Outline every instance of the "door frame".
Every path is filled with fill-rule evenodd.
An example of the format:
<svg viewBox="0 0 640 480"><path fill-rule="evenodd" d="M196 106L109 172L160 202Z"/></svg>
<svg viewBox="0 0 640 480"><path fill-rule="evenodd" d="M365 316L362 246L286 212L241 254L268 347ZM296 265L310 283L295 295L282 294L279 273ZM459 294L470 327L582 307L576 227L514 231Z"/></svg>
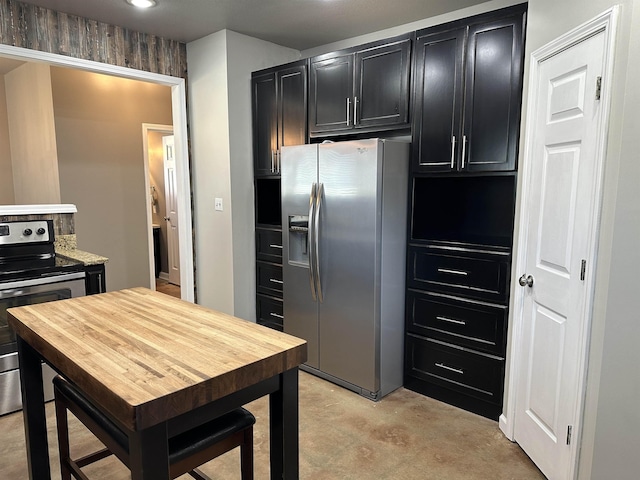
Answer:
<svg viewBox="0 0 640 480"><path fill-rule="evenodd" d="M619 7L614 6L591 20L566 33L531 53L527 101L528 106L525 127L525 136L521 184L518 194L520 217L518 227L518 242L515 248L516 259L512 271L512 300L505 395L505 409L499 419L499 427L508 439L514 441L516 396L516 389L522 374L520 362L517 354L524 342L523 333L522 316L525 294L525 290L516 284L521 272L524 272L526 248L523 244L526 240L528 231L528 211L529 183L532 172L533 131L531 127L534 123L536 101L538 97L538 85L539 66L542 62L596 34L604 32L605 40L601 102L602 110L596 147L596 178L592 187L594 195L591 223L594 228L589 232L587 260L588 267L585 282L585 297L584 310L588 316L579 346L579 359L578 411L579 424L574 426L574 441L572 445L572 456L571 477L575 478L580 448L586 391L587 369L595 284L603 190L604 163L606 159L612 89L613 64Z"/></svg>
<svg viewBox="0 0 640 480"><path fill-rule="evenodd" d="M151 187L150 182L148 133L151 132L156 132L168 135L173 135L174 130L172 125L142 123L143 149L144 166L145 184L145 192L150 192ZM147 208L146 212L147 216L148 236L150 275L150 281L151 289L155 290L156 277L155 276L155 267L152 220L152 211L151 202L147 202Z"/></svg>
<svg viewBox="0 0 640 480"><path fill-rule="evenodd" d="M186 86L185 79L162 74L154 73L57 54L7 45L0 45L0 56L31 62L42 62L50 65L70 68L167 86L171 88L172 120L174 131L176 151L176 170L178 194L178 207L183 214L179 218L181 297L185 300L193 302L195 296L192 230L191 187L190 183L187 121Z"/></svg>

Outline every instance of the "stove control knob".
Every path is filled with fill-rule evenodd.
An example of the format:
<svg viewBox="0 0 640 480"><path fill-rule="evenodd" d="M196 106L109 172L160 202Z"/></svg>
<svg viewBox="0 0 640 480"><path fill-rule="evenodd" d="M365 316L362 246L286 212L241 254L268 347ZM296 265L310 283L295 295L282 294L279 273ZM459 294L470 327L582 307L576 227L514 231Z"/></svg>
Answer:
<svg viewBox="0 0 640 480"><path fill-rule="evenodd" d="M38 235L42 235L45 234L46 230L44 228L40 227L41 228L38 228L36 232Z"/></svg>
<svg viewBox="0 0 640 480"><path fill-rule="evenodd" d="M33 233L31 229L27 228L25 230L24 228L23 235L25 236L29 236L33 234L31 233Z"/></svg>

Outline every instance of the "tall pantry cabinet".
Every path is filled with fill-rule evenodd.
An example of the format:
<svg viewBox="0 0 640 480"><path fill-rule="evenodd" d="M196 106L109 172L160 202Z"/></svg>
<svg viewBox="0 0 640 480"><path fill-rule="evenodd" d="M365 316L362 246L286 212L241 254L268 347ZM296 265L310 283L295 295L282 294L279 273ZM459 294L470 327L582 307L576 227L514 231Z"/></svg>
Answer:
<svg viewBox="0 0 640 480"><path fill-rule="evenodd" d="M254 170L256 257L256 297L257 319L259 323L282 331L283 324L282 287L282 240L280 186L280 162L281 146L307 144L307 60L300 61L253 73L251 81L252 91Z"/></svg>
<svg viewBox="0 0 640 480"><path fill-rule="evenodd" d="M516 179L516 165L522 86L523 30L526 5L513 7L417 32L414 54L413 128L410 224L408 235L405 358L405 387L497 420L502 408Z"/></svg>

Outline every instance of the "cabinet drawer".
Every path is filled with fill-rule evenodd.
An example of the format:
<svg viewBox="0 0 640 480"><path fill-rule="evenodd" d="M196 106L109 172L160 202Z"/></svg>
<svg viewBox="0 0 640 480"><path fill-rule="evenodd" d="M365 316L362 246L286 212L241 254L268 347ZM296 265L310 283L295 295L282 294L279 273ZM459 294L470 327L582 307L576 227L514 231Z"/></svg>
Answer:
<svg viewBox="0 0 640 480"><path fill-rule="evenodd" d="M464 252L447 254L434 253L425 248L415 247L410 247L409 281L411 287L434 290L475 298L501 302L506 302L508 295L509 257L504 257L485 255L471 256Z"/></svg>
<svg viewBox="0 0 640 480"><path fill-rule="evenodd" d="M504 357L505 351L505 339L508 310L506 306L495 306L434 294L417 292L409 290L407 294L407 330L411 332Z"/></svg>
<svg viewBox="0 0 640 480"><path fill-rule="evenodd" d="M282 267L279 265L262 262L256 262L257 288L257 292L269 295L273 295L281 298L282 296L283 285L282 276Z"/></svg>
<svg viewBox="0 0 640 480"><path fill-rule="evenodd" d="M257 301L257 323L283 332L283 301L280 299L258 295L256 299Z"/></svg>
<svg viewBox="0 0 640 480"><path fill-rule="evenodd" d="M406 353L407 357L407 373L413 376L438 385L493 403L498 404L502 402L504 374L504 361L493 357L429 339L422 338L412 335L407 335Z"/></svg>
<svg viewBox="0 0 640 480"><path fill-rule="evenodd" d="M258 260L263 260L277 263L281 263L282 255L282 234L280 230L276 230L256 228L256 256Z"/></svg>

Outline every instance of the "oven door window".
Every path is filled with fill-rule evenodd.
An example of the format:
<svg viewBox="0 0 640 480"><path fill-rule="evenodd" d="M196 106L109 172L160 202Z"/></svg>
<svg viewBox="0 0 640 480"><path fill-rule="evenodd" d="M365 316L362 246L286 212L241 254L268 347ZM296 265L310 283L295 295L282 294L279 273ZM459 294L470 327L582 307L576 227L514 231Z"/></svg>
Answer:
<svg viewBox="0 0 640 480"><path fill-rule="evenodd" d="M20 290L15 290L13 296L10 291L0 291L0 355L16 351L16 341L15 334L12 329L8 326L7 313L7 309L22 306L71 298L73 293L70 288L59 288L59 289L40 292L26 293Z"/></svg>

